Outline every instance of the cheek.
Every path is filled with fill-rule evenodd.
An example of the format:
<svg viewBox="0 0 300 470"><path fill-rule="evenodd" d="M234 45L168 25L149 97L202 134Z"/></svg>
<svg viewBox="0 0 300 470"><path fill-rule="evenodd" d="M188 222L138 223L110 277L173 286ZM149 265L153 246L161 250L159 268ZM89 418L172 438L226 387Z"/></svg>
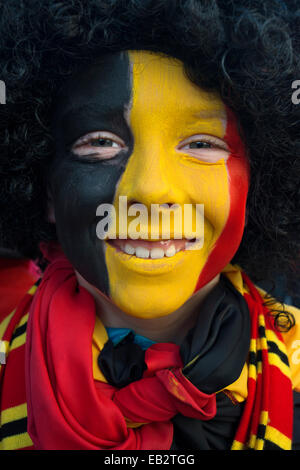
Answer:
<svg viewBox="0 0 300 470"><path fill-rule="evenodd" d="M205 165L201 164L201 168L194 172L195 181L191 181L188 187L194 190L190 193L190 199L195 203L203 202L204 208L204 250L211 250L212 245L219 237L225 225L228 218L230 208L228 176L228 170L224 162L214 165L209 164Z"/></svg>
<svg viewBox="0 0 300 470"><path fill-rule="evenodd" d="M95 222L96 209L99 203L109 198L109 190L107 193L99 192L95 186L95 181L88 175L83 174L79 177L78 172L69 173L64 182L58 186L56 182L56 188L54 197L54 201L56 224L59 240L62 245L68 244L68 249L70 245L75 242L78 237L81 239L86 236L87 232Z"/></svg>
<svg viewBox="0 0 300 470"><path fill-rule="evenodd" d="M92 164L86 163L65 161L58 164L52 174L51 183L57 225L60 232L71 232L75 235L86 230L88 225L96 222L96 210L99 205L105 203L112 203L115 193L116 187L122 173L123 169L116 166L106 166L96 163Z"/></svg>
<svg viewBox="0 0 300 470"><path fill-rule="evenodd" d="M235 120L229 112L229 117L226 131L225 140L230 143L231 153L226 163L228 174L229 200L229 209L227 219L222 232L216 242L199 277L195 291L196 291L213 279L216 275L222 271L227 264L231 261L239 246L243 235L245 223L246 204L249 185L249 167L244 146L238 134Z"/></svg>
<svg viewBox="0 0 300 470"><path fill-rule="evenodd" d="M121 174L121 170L114 167L103 167L97 164L69 164L65 162L58 166L53 173L52 183L58 241L71 263L84 279L108 295L108 277L105 260L104 245L96 236L96 227L98 222L96 211L99 204L113 202L116 186Z"/></svg>

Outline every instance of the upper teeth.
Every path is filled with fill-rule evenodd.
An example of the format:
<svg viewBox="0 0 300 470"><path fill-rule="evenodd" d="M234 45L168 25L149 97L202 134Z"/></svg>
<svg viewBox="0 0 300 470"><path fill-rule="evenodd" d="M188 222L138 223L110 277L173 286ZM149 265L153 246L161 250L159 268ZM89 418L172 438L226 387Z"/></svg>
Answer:
<svg viewBox="0 0 300 470"><path fill-rule="evenodd" d="M144 247L140 246L139 246L135 248L131 245L128 243L126 243L124 249L125 253L126 253L130 255L134 255L139 258L144 258L159 259L165 257L163 256L171 257L175 255L179 250L176 250L175 245L170 245L166 251L165 252L163 248L156 247L151 249L150 250Z"/></svg>
<svg viewBox="0 0 300 470"><path fill-rule="evenodd" d="M135 254L135 248L130 245L131 244L126 244L125 247L124 251L128 254L132 255Z"/></svg>

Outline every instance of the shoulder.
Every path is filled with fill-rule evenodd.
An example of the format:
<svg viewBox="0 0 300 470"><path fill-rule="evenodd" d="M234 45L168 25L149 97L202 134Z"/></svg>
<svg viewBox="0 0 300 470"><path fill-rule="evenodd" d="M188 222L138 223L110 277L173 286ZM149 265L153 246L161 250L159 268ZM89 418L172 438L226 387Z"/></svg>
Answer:
<svg viewBox="0 0 300 470"><path fill-rule="evenodd" d="M267 306L273 311L286 312L290 313L293 317L295 322L288 332L281 331L281 335L286 349L287 358L288 357L291 379L294 391L300 392L300 309L294 306L290 305L284 304L275 299L271 297L262 289L257 286L256 287L261 296L266 302Z"/></svg>
<svg viewBox="0 0 300 470"><path fill-rule="evenodd" d="M288 312L292 314L295 320L295 325L287 332L283 332L282 335L286 348L290 366L291 374L292 381L294 390L300 392L300 310L293 306L288 305L284 305L284 309Z"/></svg>
<svg viewBox="0 0 300 470"><path fill-rule="evenodd" d="M0 320L0 375L2 376L4 369L2 366L6 364L8 356L12 357L11 353L15 350L19 350L26 343L26 337L27 323L29 315L29 308L35 293L38 287L37 283L35 283L22 298L15 309L8 314L4 315ZM17 357L14 353L13 356Z"/></svg>

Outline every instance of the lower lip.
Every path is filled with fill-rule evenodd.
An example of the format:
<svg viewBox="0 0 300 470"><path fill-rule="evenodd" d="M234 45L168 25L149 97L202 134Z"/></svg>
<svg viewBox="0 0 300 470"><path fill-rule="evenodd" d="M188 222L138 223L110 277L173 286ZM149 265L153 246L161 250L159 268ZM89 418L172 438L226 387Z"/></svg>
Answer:
<svg viewBox="0 0 300 470"><path fill-rule="evenodd" d="M106 248L112 252L116 258L116 260L126 268L141 274L146 275L155 275L164 274L172 270L183 262L188 253L184 250L177 252L174 256L170 257L165 257L157 259L147 258L139 258L134 255L130 255L124 252L118 245L114 239L109 241L105 241ZM154 241L149 243L155 243Z"/></svg>

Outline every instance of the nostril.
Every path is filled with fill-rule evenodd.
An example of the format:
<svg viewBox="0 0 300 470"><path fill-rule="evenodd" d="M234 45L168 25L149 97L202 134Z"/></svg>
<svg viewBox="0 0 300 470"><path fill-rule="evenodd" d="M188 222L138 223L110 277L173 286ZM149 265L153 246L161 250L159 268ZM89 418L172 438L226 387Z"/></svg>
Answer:
<svg viewBox="0 0 300 470"><path fill-rule="evenodd" d="M140 204L142 203L137 200L128 200L128 206L136 204Z"/></svg>
<svg viewBox="0 0 300 470"><path fill-rule="evenodd" d="M160 204L160 206L165 208L168 209L169 209L175 206L179 206L179 204L170 202L171 203L164 203Z"/></svg>
<svg viewBox="0 0 300 470"><path fill-rule="evenodd" d="M164 209L169 209L174 208L178 206L180 206L180 204L173 202L165 202L153 201L151 205L156 206L156 207L159 206L159 208ZM138 204L143 205L145 205L145 204L137 200L131 199L127 201L128 207ZM146 203L147 207L148 205Z"/></svg>

